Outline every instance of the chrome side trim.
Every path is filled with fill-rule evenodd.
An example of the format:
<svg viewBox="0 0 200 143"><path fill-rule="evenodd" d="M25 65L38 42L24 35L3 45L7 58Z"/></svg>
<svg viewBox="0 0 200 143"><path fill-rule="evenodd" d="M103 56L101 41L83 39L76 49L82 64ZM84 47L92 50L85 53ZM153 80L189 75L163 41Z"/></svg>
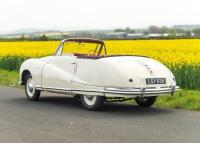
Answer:
<svg viewBox="0 0 200 143"><path fill-rule="evenodd" d="M36 86L36 89L44 91L48 91L59 92L66 93L70 93L73 91L70 89L65 88L67 89L64 88L58 88L48 87L44 87Z"/></svg>
<svg viewBox="0 0 200 143"><path fill-rule="evenodd" d="M104 90L95 90L75 89L59 88L43 87L36 87L36 89L41 90L57 92L68 93L81 92L86 93L90 92L97 93L101 93L106 94L106 93L110 94L114 94L131 95L139 95L143 96L151 94L166 94L166 93L174 95L173 94L177 91L181 89L177 86L171 86L173 87L161 88L156 88L152 89L144 88L140 88L126 89L109 88L104 88Z"/></svg>

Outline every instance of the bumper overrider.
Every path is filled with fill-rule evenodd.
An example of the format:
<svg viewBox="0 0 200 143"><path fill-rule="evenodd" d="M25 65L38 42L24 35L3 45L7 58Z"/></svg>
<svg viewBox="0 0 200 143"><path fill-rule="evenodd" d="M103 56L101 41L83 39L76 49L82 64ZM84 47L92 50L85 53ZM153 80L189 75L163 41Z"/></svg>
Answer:
<svg viewBox="0 0 200 143"><path fill-rule="evenodd" d="M169 94L173 95L174 93L175 92L181 89L177 86L169 86L167 87L151 88L132 88L128 89L120 88L105 88L105 92L107 93L114 94L121 94L134 95L143 96L153 94Z"/></svg>

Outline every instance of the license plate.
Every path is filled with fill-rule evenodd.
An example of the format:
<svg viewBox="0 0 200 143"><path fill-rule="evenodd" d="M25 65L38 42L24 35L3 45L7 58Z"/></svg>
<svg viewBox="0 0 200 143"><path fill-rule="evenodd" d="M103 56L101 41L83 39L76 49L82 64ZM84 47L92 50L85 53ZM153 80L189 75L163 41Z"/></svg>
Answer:
<svg viewBox="0 0 200 143"><path fill-rule="evenodd" d="M146 80L146 84L165 84L166 83L166 79L164 78L147 78Z"/></svg>

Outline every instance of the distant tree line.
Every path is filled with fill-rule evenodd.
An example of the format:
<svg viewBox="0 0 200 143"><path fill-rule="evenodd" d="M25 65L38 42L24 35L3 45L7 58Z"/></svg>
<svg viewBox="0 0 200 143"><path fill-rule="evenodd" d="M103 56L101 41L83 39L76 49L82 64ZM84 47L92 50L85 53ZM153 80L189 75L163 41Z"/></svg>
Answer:
<svg viewBox="0 0 200 143"><path fill-rule="evenodd" d="M127 38L123 33L126 35L131 34L129 35L139 34L137 33L143 34L143 37L135 39L171 39L191 38L200 38L200 28L196 28L191 30L187 30L181 29L172 28L164 26L160 27L155 25L151 25L153 26L150 26L146 29L132 29L128 27L126 28L120 28L112 30L109 31L111 32L105 31L92 32L88 31L81 31L71 32L68 34L63 34L50 36L45 34L38 34L37 36L33 34L28 36L26 35L28 34L21 34L21 36L16 36L16 38L0 38L0 41L44 41L55 40L59 40L67 38L93 38L106 40L107 39L114 39L116 38L114 37L119 37L120 34L124 36L115 39L133 39L135 38ZM157 34L157 37L153 37L153 38L150 36L148 36L152 34ZM114 35L113 37L115 38L110 38L110 34L109 36L110 33L113 34ZM166 34L167 36L158 37L159 34L162 35Z"/></svg>
<svg viewBox="0 0 200 143"><path fill-rule="evenodd" d="M124 32L132 34L137 32L136 31L135 29L131 29L127 27L128 28L122 29L115 29L114 32Z"/></svg>
<svg viewBox="0 0 200 143"><path fill-rule="evenodd" d="M178 36L180 37L195 38L200 38L200 28L197 28L190 30L179 29L171 28L165 26L159 27L155 25L151 25L153 26L150 26L146 29L141 29L143 30L139 29L140 30L136 29L131 29L127 27L128 28L120 29L115 29L114 32L125 32L129 34L136 33L144 33L145 35L150 34L163 34L168 33L170 37L174 37L174 38Z"/></svg>

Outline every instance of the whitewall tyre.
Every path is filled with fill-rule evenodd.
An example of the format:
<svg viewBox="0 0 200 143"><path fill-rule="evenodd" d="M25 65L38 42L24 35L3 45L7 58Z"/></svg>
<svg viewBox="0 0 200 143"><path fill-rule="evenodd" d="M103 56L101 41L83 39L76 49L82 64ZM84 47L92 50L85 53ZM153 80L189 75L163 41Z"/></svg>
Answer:
<svg viewBox="0 0 200 143"><path fill-rule="evenodd" d="M94 96L82 95L81 98L81 102L84 108L87 108L85 109L96 111L94 110L99 110L102 106L104 102L104 97L102 96Z"/></svg>
<svg viewBox="0 0 200 143"><path fill-rule="evenodd" d="M157 97L155 96L151 96L153 97L139 97L135 98L136 103L140 106L143 107L149 107L153 105L156 100Z"/></svg>
<svg viewBox="0 0 200 143"><path fill-rule="evenodd" d="M31 75L27 75L26 77L25 84L25 90L26 96L28 100L37 101L39 99L40 95L40 90L37 90L35 86L34 82Z"/></svg>

